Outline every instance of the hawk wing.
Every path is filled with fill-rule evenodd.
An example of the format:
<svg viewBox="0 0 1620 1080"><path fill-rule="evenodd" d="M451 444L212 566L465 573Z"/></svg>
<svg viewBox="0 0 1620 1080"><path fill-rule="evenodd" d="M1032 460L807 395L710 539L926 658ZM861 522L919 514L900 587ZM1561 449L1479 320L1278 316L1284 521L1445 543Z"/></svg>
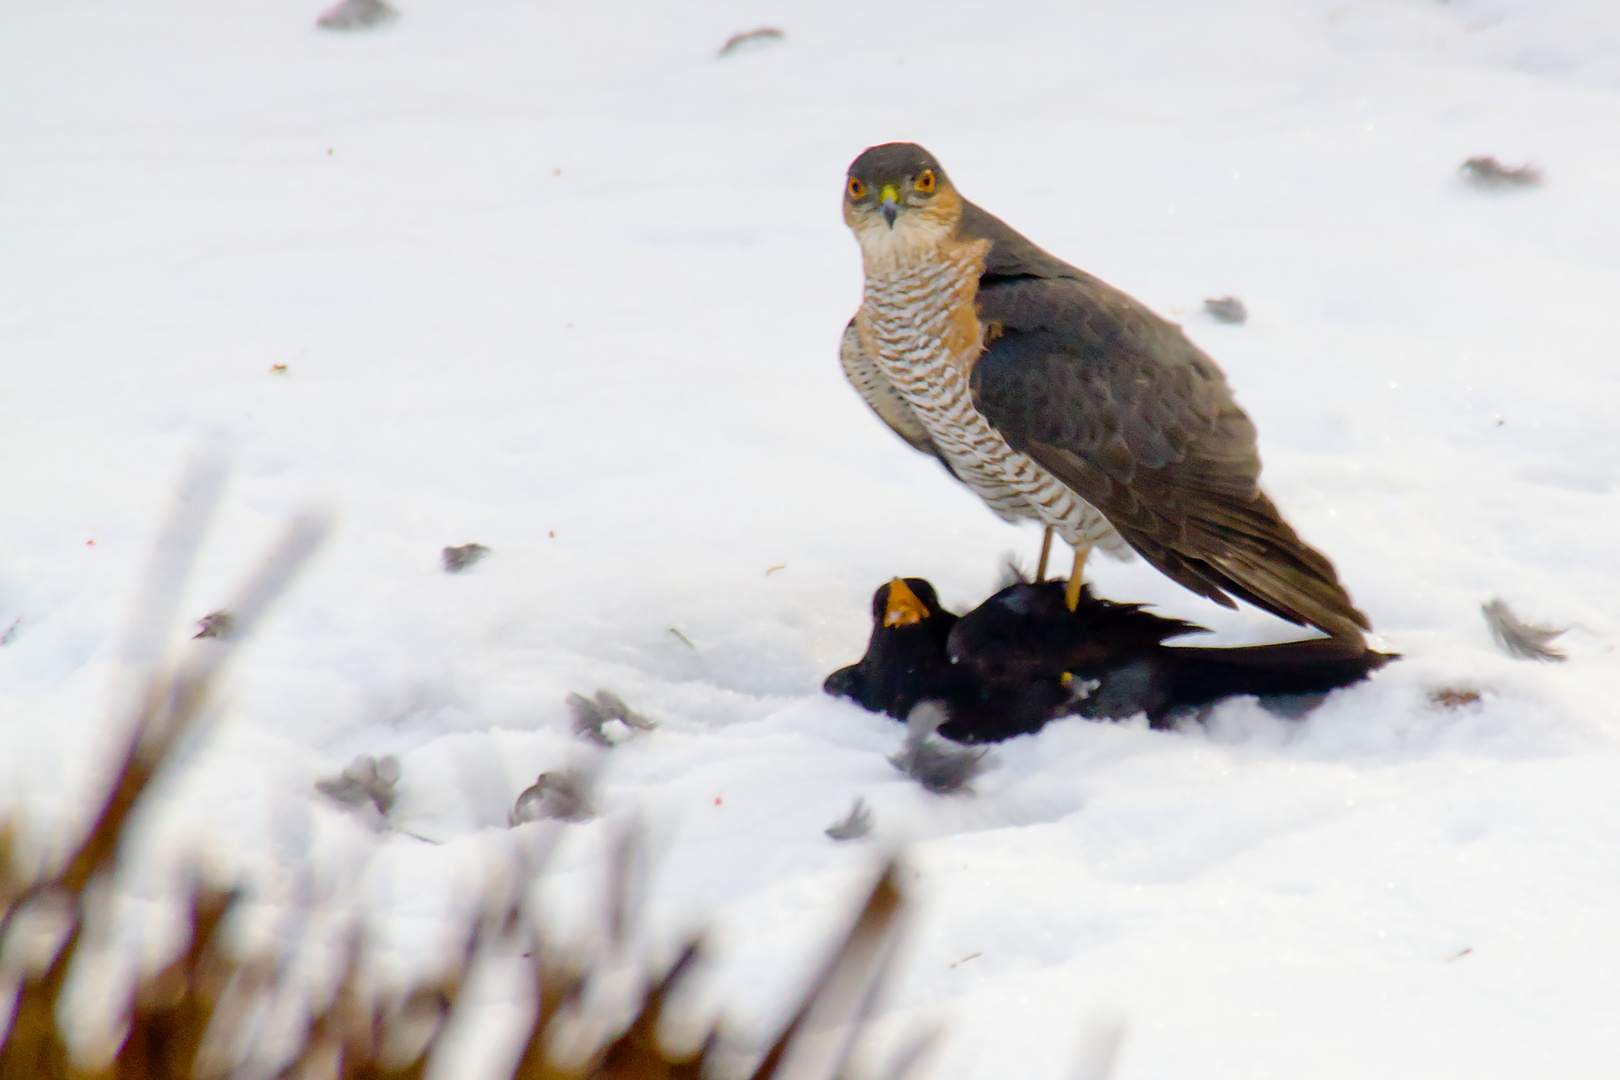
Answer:
<svg viewBox="0 0 1620 1080"><path fill-rule="evenodd" d="M1233 595L1295 623L1314 625L1336 636L1355 637L1369 624L1340 585L1331 562L1299 539L1258 486L1260 466L1254 425L1234 401L1220 369L1178 330L1121 291L1051 256L978 207L966 203L961 234L992 241L977 299L987 343L970 376L974 405L1015 449L1026 453L1105 515L1131 546L1160 571L1193 591L1231 608Z"/></svg>

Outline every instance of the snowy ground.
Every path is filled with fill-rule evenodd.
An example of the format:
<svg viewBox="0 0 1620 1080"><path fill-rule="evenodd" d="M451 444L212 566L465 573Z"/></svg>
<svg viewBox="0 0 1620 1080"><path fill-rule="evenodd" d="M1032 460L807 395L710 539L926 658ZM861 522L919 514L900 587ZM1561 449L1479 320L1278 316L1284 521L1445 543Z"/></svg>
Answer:
<svg viewBox="0 0 1620 1080"><path fill-rule="evenodd" d="M1620 599L1614 307L1620 292L1620 9L1598 0L1168 0L1159 4L547 3L540 0L402 0L399 22L370 34L316 32L317 6L282 0L8 0L0 15L0 631L0 806L21 805L38 834L88 813L83 794L107 763L107 695L130 595L181 460L203 438L232 446L236 473L186 613L213 610L285 516L314 499L337 508L338 531L243 660L224 723L153 826L254 877L269 900L291 887L264 856L353 851L359 827L314 802L310 785L361 752L402 755L399 823L444 845L391 837L365 880L405 929L442 922L457 874L506 841L505 809L538 772L589 756L569 731L564 695L609 686L663 726L607 755L600 797L610 817L640 810L658 849L649 920L665 942L700 924L720 935L709 994L747 1035L774 1021L886 846L906 843L921 908L883 1031L948 1025L941 1077L1066 1077L1086 1022L1115 1015L1129 1026L1118 1078L1611 1077L1620 1063L1620 718L1614 702ZM859 295L859 259L837 211L842 170L865 145L899 138L928 145L965 193L1047 246L1177 319L1221 364L1260 429L1267 487L1302 533L1328 553L1400 662L1296 725L1232 702L1206 727L1168 733L1070 720L1003 746L974 798L929 796L888 767L898 727L818 694L821 677L862 652L870 591L894 573L929 577L959 610L988 593L1008 549L1032 560L1038 535L1009 528L881 427L841 380L835 342ZM1283 638L1291 629L1252 610L1222 613L1136 563L1094 565L1101 592L1214 626L1225 643ZM1497 593L1534 619L1572 625L1565 665L1518 663L1493 650L1477 605ZM1492 195L1462 185L1456 166L1476 153L1544 169L1540 189ZM860 794L876 808L877 841L836 846L821 833ZM563 881L593 877L611 821L573 827ZM439 549L472 540L494 552L465 575L440 572ZM1199 302L1231 292L1248 304L1247 326L1215 325ZM786 39L715 58L731 33L779 25ZM1449 711L1429 701L1439 688L1478 689L1482 703Z"/></svg>

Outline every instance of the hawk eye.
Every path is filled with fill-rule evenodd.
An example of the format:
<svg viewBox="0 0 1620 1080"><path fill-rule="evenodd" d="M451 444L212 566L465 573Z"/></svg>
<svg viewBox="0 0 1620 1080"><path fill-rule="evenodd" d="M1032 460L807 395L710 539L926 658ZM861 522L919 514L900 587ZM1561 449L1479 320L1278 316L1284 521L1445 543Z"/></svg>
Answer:
<svg viewBox="0 0 1620 1080"><path fill-rule="evenodd" d="M847 190L849 198L854 200L858 200L865 196L867 192L867 186L858 178L851 177L848 181Z"/></svg>
<svg viewBox="0 0 1620 1080"><path fill-rule="evenodd" d="M915 190L925 194L931 193L935 188L936 181L935 174L930 170L924 170L915 180L913 186Z"/></svg>

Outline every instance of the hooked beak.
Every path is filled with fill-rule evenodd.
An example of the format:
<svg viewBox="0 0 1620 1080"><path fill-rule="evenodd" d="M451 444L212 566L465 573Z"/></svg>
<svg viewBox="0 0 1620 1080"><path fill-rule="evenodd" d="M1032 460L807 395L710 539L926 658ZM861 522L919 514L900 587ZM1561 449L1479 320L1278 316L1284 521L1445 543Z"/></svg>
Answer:
<svg viewBox="0 0 1620 1080"><path fill-rule="evenodd" d="M891 230L899 212L898 194L894 185L884 185L880 191L881 203L881 211Z"/></svg>
<svg viewBox="0 0 1620 1080"><path fill-rule="evenodd" d="M898 577L891 581L883 618L883 627L896 627L916 624L929 617L928 608L908 586Z"/></svg>

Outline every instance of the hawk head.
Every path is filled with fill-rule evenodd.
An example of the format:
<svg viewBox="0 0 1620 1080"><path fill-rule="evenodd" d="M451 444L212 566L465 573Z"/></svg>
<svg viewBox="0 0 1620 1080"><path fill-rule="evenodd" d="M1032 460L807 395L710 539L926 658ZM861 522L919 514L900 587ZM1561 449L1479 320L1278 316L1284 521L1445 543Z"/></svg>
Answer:
<svg viewBox="0 0 1620 1080"><path fill-rule="evenodd" d="M912 143L891 143L868 148L848 168L844 197L844 218L868 253L899 248L936 245L954 231L962 211L961 200L937 160L925 149Z"/></svg>

